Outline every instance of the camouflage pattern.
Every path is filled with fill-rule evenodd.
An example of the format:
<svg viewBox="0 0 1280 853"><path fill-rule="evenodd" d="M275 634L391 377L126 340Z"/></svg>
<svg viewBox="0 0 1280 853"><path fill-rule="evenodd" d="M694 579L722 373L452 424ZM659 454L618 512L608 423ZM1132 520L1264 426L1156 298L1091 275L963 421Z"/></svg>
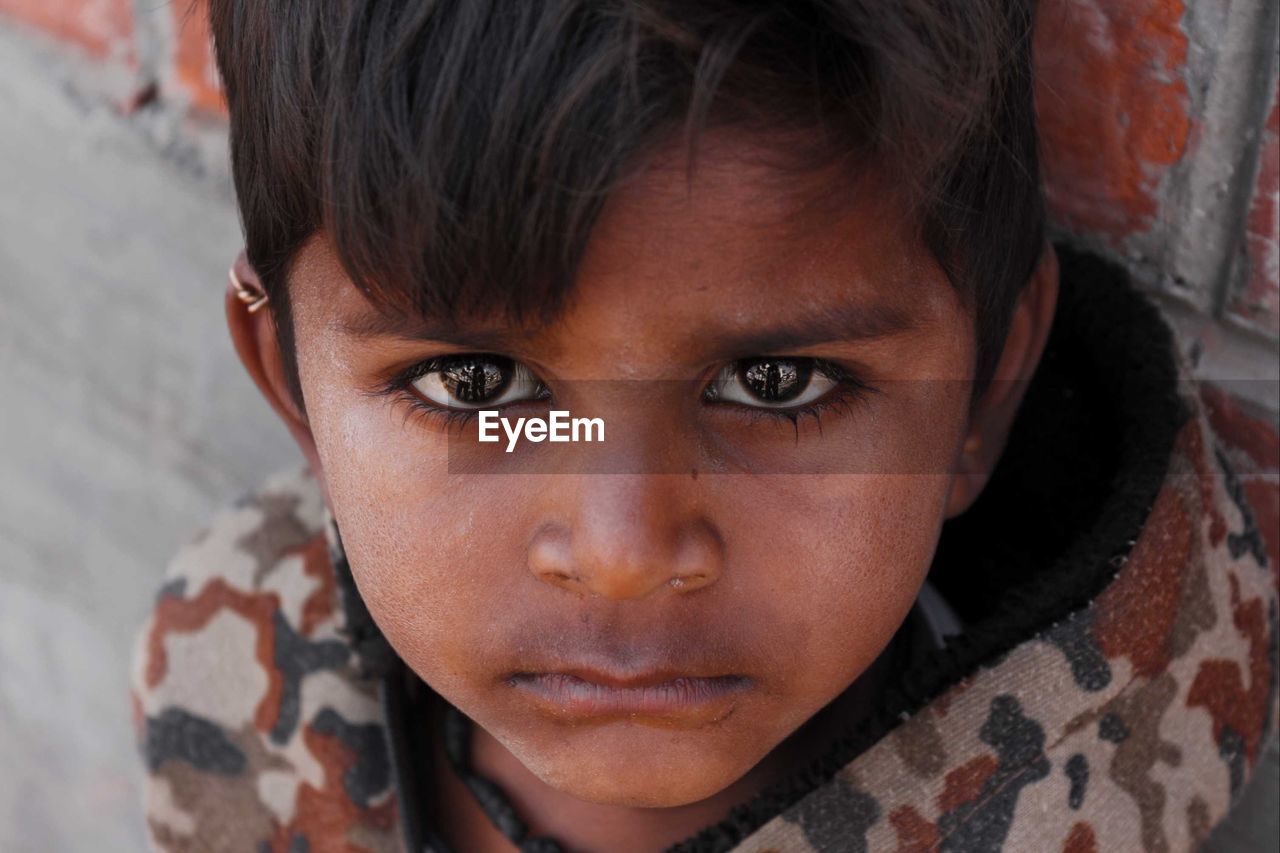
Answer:
<svg viewBox="0 0 1280 853"><path fill-rule="evenodd" d="M139 636L133 671L134 716L146 766L145 810L152 839L158 849L177 851L401 851L397 811L376 680L368 675L351 642L329 551L333 539L317 483L306 472L277 479L215 520L209 530L175 557L150 617Z"/></svg>
<svg viewBox="0 0 1280 853"><path fill-rule="evenodd" d="M833 778L740 843L739 851L982 850L1185 850L1197 846L1227 811L1276 725L1277 583L1239 488L1198 407L1179 437L1165 482L1140 536L1109 586L1093 602L951 689L846 766ZM305 474L279 479L217 520L209 532L178 555L139 640L134 677L135 714L148 773L146 815L155 845L163 850L310 851L403 850L382 707L350 636L328 550L333 539L315 481Z"/></svg>

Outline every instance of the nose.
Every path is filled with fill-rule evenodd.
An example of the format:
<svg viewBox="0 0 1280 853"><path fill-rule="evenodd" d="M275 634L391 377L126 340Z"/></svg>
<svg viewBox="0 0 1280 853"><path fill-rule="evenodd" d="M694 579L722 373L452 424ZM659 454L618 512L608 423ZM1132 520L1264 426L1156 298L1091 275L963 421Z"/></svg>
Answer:
<svg viewBox="0 0 1280 853"><path fill-rule="evenodd" d="M724 544L717 530L680 491L679 476L662 474L598 475L581 478L571 498L559 502L559 517L543 524L534 534L528 549L528 567L539 580L566 590L617 600L640 599L664 589L680 595L713 585L723 572Z"/></svg>

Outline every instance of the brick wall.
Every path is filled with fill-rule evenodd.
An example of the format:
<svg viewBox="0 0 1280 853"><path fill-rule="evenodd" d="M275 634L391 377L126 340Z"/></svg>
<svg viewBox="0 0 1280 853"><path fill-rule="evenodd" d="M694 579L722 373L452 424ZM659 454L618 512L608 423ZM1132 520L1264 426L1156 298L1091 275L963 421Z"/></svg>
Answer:
<svg viewBox="0 0 1280 853"><path fill-rule="evenodd" d="M1253 185L1246 227L1247 276L1233 294L1231 309L1234 315L1244 318L1265 330L1276 331L1276 318L1280 313L1280 289L1276 286L1280 277L1280 140L1280 90L1273 97L1269 116L1261 133L1257 178Z"/></svg>
<svg viewBox="0 0 1280 853"><path fill-rule="evenodd" d="M1273 342L1280 333L1280 275L1276 243L1277 151L1275 120L1277 65L1276 3L1265 0L1042 0L1036 44L1039 82L1038 104L1044 137L1046 182L1056 224L1066 234L1126 261L1153 287L1200 313Z"/></svg>
<svg viewBox="0 0 1280 853"><path fill-rule="evenodd" d="M0 15L7 15L24 20L76 44L97 58L113 58L129 60L127 56L133 44L133 0L0 0Z"/></svg>
<svg viewBox="0 0 1280 853"><path fill-rule="evenodd" d="M174 29L171 85L189 99L194 108L221 115L225 113L225 106L218 83L218 76L212 53L210 35L204 10L204 2L184 8L182 3L170 7Z"/></svg>

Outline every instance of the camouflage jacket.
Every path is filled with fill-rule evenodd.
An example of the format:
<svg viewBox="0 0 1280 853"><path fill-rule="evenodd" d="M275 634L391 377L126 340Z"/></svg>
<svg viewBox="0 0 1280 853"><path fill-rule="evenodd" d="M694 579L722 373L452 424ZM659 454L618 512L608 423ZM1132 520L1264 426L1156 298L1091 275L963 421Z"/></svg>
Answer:
<svg viewBox="0 0 1280 853"><path fill-rule="evenodd" d="M979 625L943 650L929 670L905 675L878 721L866 722L819 767L680 846L680 850L797 851L822 850L1184 850L1196 847L1227 812L1276 726L1277 581L1243 496L1191 384L1181 377L1175 394L1185 413L1171 425L1150 495L1141 497L1137 524L1118 549L1073 546L1074 569L1102 579L1074 590L1050 584L1055 611L1029 596L999 601L1000 631ZM378 637L343 570L344 564L314 480L304 474L279 477L217 518L208 531L177 555L138 642L132 696L147 773L144 807L153 841L162 850L393 851L418 846L401 786ZM1064 306L1057 321L1088 328L1090 313ZM1175 374L1180 368L1162 324L1154 334ZM1080 536L1087 538L1112 520L1109 510Z"/></svg>

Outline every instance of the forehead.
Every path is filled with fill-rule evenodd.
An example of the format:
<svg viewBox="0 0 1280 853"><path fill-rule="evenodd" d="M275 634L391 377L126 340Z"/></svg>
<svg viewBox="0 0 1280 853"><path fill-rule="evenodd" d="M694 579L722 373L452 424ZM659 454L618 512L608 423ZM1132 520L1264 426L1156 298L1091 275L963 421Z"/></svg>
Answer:
<svg viewBox="0 0 1280 853"><path fill-rule="evenodd" d="M894 190L888 177L870 164L854 172L841 164L799 164L775 139L765 143L721 132L703 137L692 172L686 149L674 144L659 150L643 171L613 192L593 232L581 265L580 279L590 281L615 277L643 281L662 291L705 291L723 287L767 300L783 291L790 297L850 294L878 283L896 283L920 274L919 266L928 260L902 194Z"/></svg>
<svg viewBox="0 0 1280 853"><path fill-rule="evenodd" d="M701 140L693 164L684 145L676 141L655 150L647 161L613 191L590 235L566 304L551 323L512 328L496 305L492 315L461 318L408 318L370 304L350 282L321 234L303 249L290 280L300 334L311 318L339 328L361 327L392 335L398 327L455 325L461 328L503 330L513 337L552 339L560 332L582 339L584 329L606 327L631 337L633 349L647 339L658 345L674 330L748 329L770 319L792 319L849 307L915 313L926 323L930 314L957 308L955 295L920 241L906 203L886 175L869 166L852 173L838 164L802 167L774 139L766 143L723 132L708 132Z"/></svg>

